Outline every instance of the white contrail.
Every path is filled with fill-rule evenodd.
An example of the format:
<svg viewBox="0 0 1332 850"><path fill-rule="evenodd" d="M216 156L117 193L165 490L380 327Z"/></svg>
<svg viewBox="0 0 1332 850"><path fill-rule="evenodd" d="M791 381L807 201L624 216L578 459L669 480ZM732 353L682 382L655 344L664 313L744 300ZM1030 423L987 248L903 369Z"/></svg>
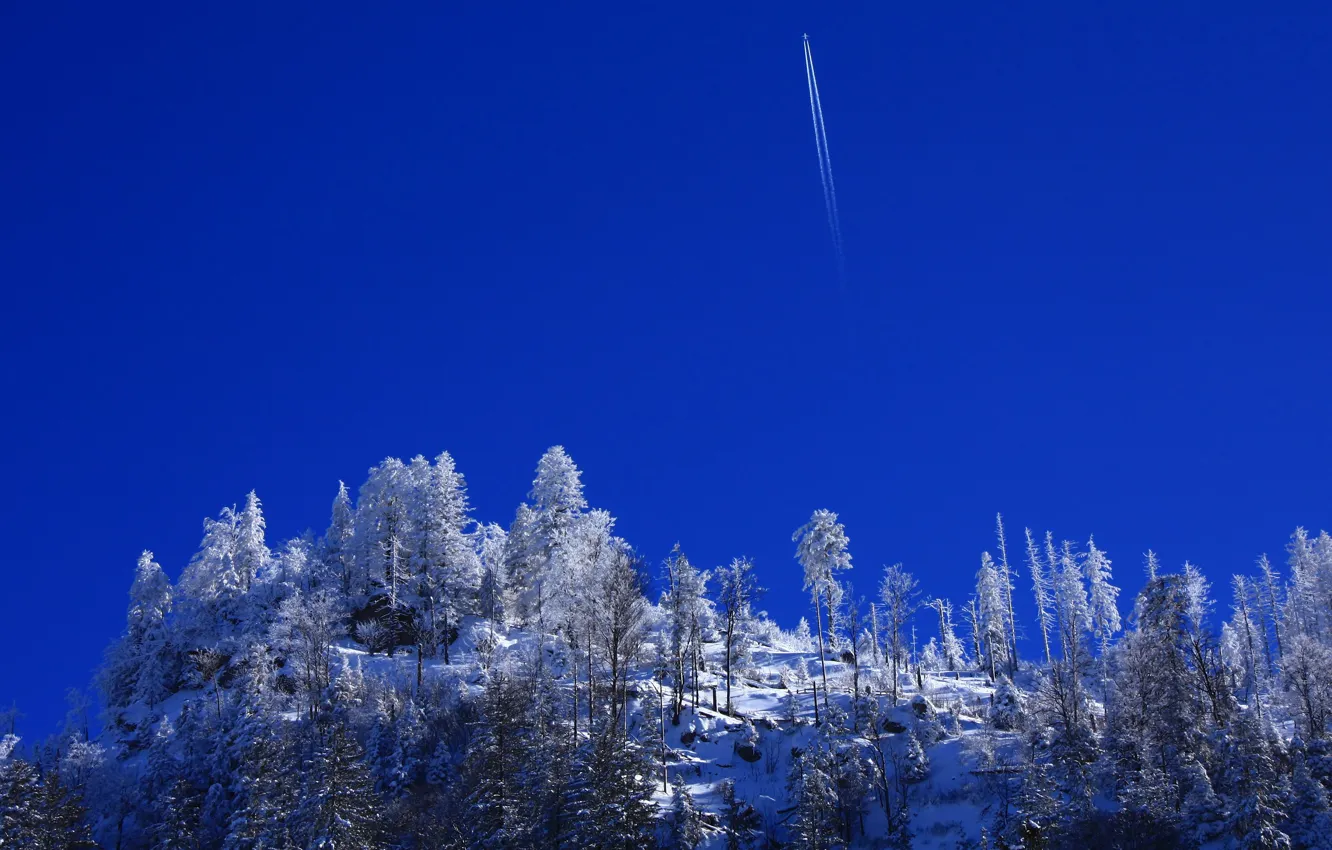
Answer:
<svg viewBox="0 0 1332 850"><path fill-rule="evenodd" d="M839 215L825 124L811 50L806 35L804 49L812 120L816 143L816 151L819 159L820 175L831 234L840 267L844 265L844 255Z"/></svg>
<svg viewBox="0 0 1332 850"><path fill-rule="evenodd" d="M816 153L818 161L820 178L828 217L828 225L836 248L837 238L837 229L834 223L832 209L832 202L828 182L828 172L825 168L825 161L823 143L820 135L818 114L815 99L815 90L812 72L812 60L807 39L804 45L807 81L812 122L816 144Z"/></svg>
<svg viewBox="0 0 1332 850"><path fill-rule="evenodd" d="M809 54L809 68L818 120L818 129L821 136L824 161L824 166L827 172L828 191L830 196L832 217L835 225L837 242L840 250L842 243L842 235L840 227L840 220L832 169L826 127L816 75L811 54ZM808 43L805 50L809 52Z"/></svg>

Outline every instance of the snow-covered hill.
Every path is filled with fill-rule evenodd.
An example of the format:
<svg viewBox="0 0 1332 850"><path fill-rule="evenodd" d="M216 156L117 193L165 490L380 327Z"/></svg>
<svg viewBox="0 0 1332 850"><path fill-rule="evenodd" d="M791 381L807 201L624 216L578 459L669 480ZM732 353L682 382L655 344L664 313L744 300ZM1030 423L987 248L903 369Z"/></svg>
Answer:
<svg viewBox="0 0 1332 850"><path fill-rule="evenodd" d="M784 630L756 608L759 575L745 558L704 573L677 548L655 569L614 532L614 517L588 506L574 462L557 446L541 459L530 496L507 529L472 519L463 479L449 456L376 465L355 500L340 486L327 532L270 546L258 496L205 522L203 543L174 585L147 551L136 566L125 632L109 649L96 683L104 709L104 731L90 739L87 704L77 704L66 733L33 747L0 738L0 847L82 846L87 834L120 850L280 848L628 848L1040 847L1330 847L1332 769L1332 537L1296 531L1289 545L1289 583L1263 558L1257 575L1235 577L1230 619L1219 623L1209 585L1194 566L1167 574L1149 552L1146 581L1124 619L1108 556L1092 539L1082 548L1026 533L1026 569L1038 614L1031 649L1019 661L1014 582L1001 520L995 556L981 554L975 594L962 606L926 594L902 566L885 568L875 604L850 600L838 575L851 567L850 541L836 514L820 509L794 536L814 619Z"/></svg>

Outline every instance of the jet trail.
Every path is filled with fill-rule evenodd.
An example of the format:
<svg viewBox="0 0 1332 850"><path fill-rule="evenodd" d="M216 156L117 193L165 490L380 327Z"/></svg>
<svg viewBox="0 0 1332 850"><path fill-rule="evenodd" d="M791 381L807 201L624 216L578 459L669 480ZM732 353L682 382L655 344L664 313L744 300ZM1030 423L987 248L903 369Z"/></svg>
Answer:
<svg viewBox="0 0 1332 850"><path fill-rule="evenodd" d="M804 38L804 50L810 105L821 179L830 231L840 270L844 270L844 254L834 179L832 171L825 124L811 50L807 34Z"/></svg>

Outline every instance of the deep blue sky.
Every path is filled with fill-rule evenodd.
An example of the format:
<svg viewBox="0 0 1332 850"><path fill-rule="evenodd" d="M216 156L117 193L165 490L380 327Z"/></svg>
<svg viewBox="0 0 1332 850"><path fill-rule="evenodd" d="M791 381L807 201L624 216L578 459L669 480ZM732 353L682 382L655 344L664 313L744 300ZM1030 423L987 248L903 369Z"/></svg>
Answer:
<svg viewBox="0 0 1332 850"><path fill-rule="evenodd" d="M1108 548L1129 601L1149 545L1172 567L1189 557L1220 581L1265 550L1277 555L1294 525L1329 526L1332 156L1332 21L1317 3L1277 16L1207 4L952 4L700 4L418 4L109 5L20 2L0 10L0 306L3 620L0 702L18 699L33 737L57 724L64 687L82 684L119 628L137 551L150 546L174 577L198 543L202 518L258 489L275 539L322 526L339 477L356 486L383 456L451 451L468 477L480 517L508 523L546 446L562 442L584 470L589 500L619 515L621 532L657 562L677 539L705 566L747 553L758 561L771 610L789 625L806 609L789 535L818 506L841 511L852 541L857 591L872 592L881 564L901 560L924 576L927 592L965 596L1000 509L1017 537L1024 523ZM848 286L839 289L818 183L799 47L808 30L818 64L848 253Z"/></svg>

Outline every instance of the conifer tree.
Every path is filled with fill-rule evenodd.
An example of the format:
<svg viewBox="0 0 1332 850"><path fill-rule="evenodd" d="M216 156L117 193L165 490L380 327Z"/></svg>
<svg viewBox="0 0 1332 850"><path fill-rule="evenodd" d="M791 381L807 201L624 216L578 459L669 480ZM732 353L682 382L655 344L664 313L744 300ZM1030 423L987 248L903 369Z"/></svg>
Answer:
<svg viewBox="0 0 1332 850"><path fill-rule="evenodd" d="M149 831L152 850L199 850L202 846L200 835L200 825L202 794L183 777L178 779L157 799L157 821Z"/></svg>
<svg viewBox="0 0 1332 850"><path fill-rule="evenodd" d="M1312 740L1325 738L1328 722L1332 717L1332 651L1323 643L1305 634L1299 634L1290 642L1281 664L1282 681L1299 721L1303 733Z"/></svg>
<svg viewBox="0 0 1332 850"><path fill-rule="evenodd" d="M305 847L332 850L349 847L372 850L383 846L383 803L374 792L373 779L365 763L362 749L341 722L333 722L328 730L326 739L317 742L304 769L306 782L302 792L302 803L293 816L297 834Z"/></svg>
<svg viewBox="0 0 1332 850"><path fill-rule="evenodd" d="M1232 607L1233 615L1231 626L1235 634L1246 703L1254 698L1259 686L1259 662L1256 639L1257 626L1253 619L1252 613L1253 609L1251 587L1246 578L1235 574L1232 579L1233 603Z"/></svg>
<svg viewBox="0 0 1332 850"><path fill-rule="evenodd" d="M185 649L198 648L231 638L240 615L239 598L243 590L242 578L236 567L236 551L239 519L233 507L226 507L221 510L217 519L204 519L204 536L198 550L184 570L178 583L179 611L177 626Z"/></svg>
<svg viewBox="0 0 1332 850"><path fill-rule="evenodd" d="M951 601L941 598L936 598L929 604L937 611L940 635L938 650L945 670L950 673L962 670L966 663L965 653L961 642L956 635L953 620L953 611Z"/></svg>
<svg viewBox="0 0 1332 850"><path fill-rule="evenodd" d="M991 681L997 676L997 665L1006 663L1008 654L1007 619L1002 574L994 563L989 553L985 552L982 556L980 569L977 574L976 609L973 626L977 641L978 659L982 648Z"/></svg>
<svg viewBox="0 0 1332 850"><path fill-rule="evenodd" d="M1326 615L1320 586L1323 582L1316 552L1306 530L1302 527L1297 527L1291 536L1291 541L1287 546L1290 583L1284 614L1288 624L1294 632L1320 638L1326 631Z"/></svg>
<svg viewBox="0 0 1332 850"><path fill-rule="evenodd" d="M410 574L411 542L413 531L411 523L409 479L407 469L400 459L388 458L372 469L358 496L352 536L355 548L353 590L354 598L364 603L381 588L390 609L397 609L402 602Z"/></svg>
<svg viewBox="0 0 1332 850"><path fill-rule="evenodd" d="M996 513L996 534L1000 558L998 563L999 581L1003 596L1003 608L1007 629L1007 644L1005 648L1009 666L1008 674L1010 678L1016 674L1018 661L1016 622L1013 603L1014 580L1017 574L1016 570L1010 564L1007 553L1006 537L1001 513Z"/></svg>
<svg viewBox="0 0 1332 850"><path fill-rule="evenodd" d="M839 589L835 576L841 571L850 568L851 556L848 550L849 541L836 513L821 509L815 511L808 523L796 531L792 538L797 544L796 556L804 569L804 589L810 592L818 624L819 651L825 710L828 706L828 693L825 646L820 601L826 602L830 629L833 622L833 596Z"/></svg>
<svg viewBox="0 0 1332 850"><path fill-rule="evenodd" d="M667 850L695 850L704 838L702 821L696 805L681 775L677 773L672 783L672 787L669 832L665 846Z"/></svg>
<svg viewBox="0 0 1332 850"><path fill-rule="evenodd" d="M490 523L480 527L476 540L477 556L481 565L481 582L478 594L479 613L495 623L502 624L507 616L506 589L508 582L505 568L508 533L498 524Z"/></svg>
<svg viewBox="0 0 1332 850"><path fill-rule="evenodd" d="M562 817L566 828L562 834L561 848L588 848L592 850L633 850L650 845L657 810L651 799L654 785L650 753L632 738L623 736L613 725L609 725L580 747L574 759L573 771Z"/></svg>
<svg viewBox="0 0 1332 850"><path fill-rule="evenodd" d="M533 503L521 505L509 535L507 569L519 619L545 630L558 622L558 616L547 617L546 604L560 592L560 585L570 567L568 547L573 540L576 526L588 505L583 493L581 472L561 445L547 450L539 462L529 497Z"/></svg>
<svg viewBox="0 0 1332 850"><path fill-rule="evenodd" d="M125 632L109 651L98 678L104 701L114 711L139 700L151 708L167 697L174 687L179 676L178 657L169 633L168 617L172 609L172 588L160 565L154 561L152 552L146 550L140 555L131 589Z"/></svg>
<svg viewBox="0 0 1332 850"><path fill-rule="evenodd" d="M1296 758L1291 781L1291 793L1290 818L1285 828L1289 833L1292 850L1328 850L1332 845L1332 812L1327 791L1321 782L1312 777L1303 756Z"/></svg>
<svg viewBox="0 0 1332 850"><path fill-rule="evenodd" d="M754 576L752 562L746 558L736 558L727 566L718 568L717 572L719 588L717 601L724 635L724 662L726 681L726 713L732 713L731 693L733 666L748 655L749 631L754 616L752 606L762 592Z"/></svg>
<svg viewBox="0 0 1332 850"><path fill-rule="evenodd" d="M234 562L240 578L242 593L249 593L256 577L265 569L271 557L271 553L265 543L266 522L263 516L261 503L255 491L251 490L247 495L245 507L241 511L237 518Z"/></svg>
<svg viewBox="0 0 1332 850"><path fill-rule="evenodd" d="M686 693L690 680L697 680L699 655L701 651L702 627L707 617L706 583L709 575L698 570L681 550L677 542L664 564L663 574L664 588L660 605L665 611L665 640L674 687L673 722L678 724Z"/></svg>
<svg viewBox="0 0 1332 850"><path fill-rule="evenodd" d="M1225 827L1225 809L1215 793L1206 769L1195 759L1189 758L1184 763L1180 782L1185 791L1185 796L1181 811L1187 824L1191 827L1199 843L1206 843L1219 837Z"/></svg>
<svg viewBox="0 0 1332 850"><path fill-rule="evenodd" d="M1281 619L1282 615L1282 606L1280 600L1279 582L1275 570L1265 554L1258 559L1258 564L1261 575L1261 595L1263 603L1264 625L1263 633L1270 676L1276 672L1276 664L1283 656ZM1269 637L1268 627L1270 627L1273 644L1267 644Z"/></svg>
<svg viewBox="0 0 1332 850"><path fill-rule="evenodd" d="M320 541L320 552L325 575L339 587L344 598L352 596L352 583L354 552L353 538L354 522L354 513L346 484L340 480L331 510L330 525Z"/></svg>
<svg viewBox="0 0 1332 850"><path fill-rule="evenodd" d="M726 839L725 850L744 850L752 844L753 836L759 825L759 819L756 811L737 796L734 779L726 779L721 783L720 794L722 805L722 826Z"/></svg>
<svg viewBox="0 0 1332 850"><path fill-rule="evenodd" d="M826 747L817 742L793 755L788 782L788 792L795 806L795 811L790 828L791 846L804 850L830 850L842 846L838 818L838 802L835 783L832 773L832 758Z"/></svg>
<svg viewBox="0 0 1332 850"><path fill-rule="evenodd" d="M1041 633L1047 665L1053 665L1053 660L1050 645L1050 632L1053 627L1053 620L1050 584L1050 575L1042 562L1030 528L1025 528L1027 565L1032 578L1033 591L1038 623Z"/></svg>
<svg viewBox="0 0 1332 850"><path fill-rule="evenodd" d="M900 563L886 568L880 586L880 597L884 605L887 659L891 672L891 694L894 706L898 703L899 687L899 666L906 653L905 628L919 605L917 588L918 583L914 576L903 568Z"/></svg>
<svg viewBox="0 0 1332 850"><path fill-rule="evenodd" d="M1230 791L1231 809L1228 825L1238 847L1244 850L1290 850L1290 837L1280 828L1286 817L1277 780L1278 776L1270 747L1255 713L1245 712L1233 726L1225 751L1225 775Z"/></svg>
<svg viewBox="0 0 1332 850"><path fill-rule="evenodd" d="M1099 643L1100 653L1104 656L1114 635L1122 627L1117 607L1119 588L1112 584L1111 562L1104 552L1097 548L1093 538L1089 538L1083 564L1089 590L1088 613L1091 625L1090 631Z"/></svg>

